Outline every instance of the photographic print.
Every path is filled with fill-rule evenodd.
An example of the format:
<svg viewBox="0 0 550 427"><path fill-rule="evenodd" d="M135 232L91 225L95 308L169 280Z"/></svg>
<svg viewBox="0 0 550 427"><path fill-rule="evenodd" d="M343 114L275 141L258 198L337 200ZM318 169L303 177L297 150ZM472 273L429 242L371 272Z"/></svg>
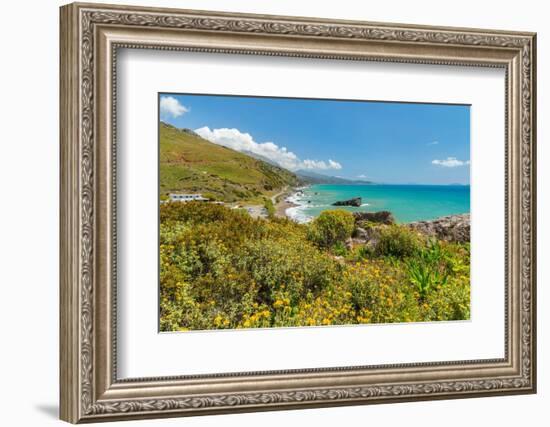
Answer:
<svg viewBox="0 0 550 427"><path fill-rule="evenodd" d="M159 98L160 304L160 331L319 326L379 323L468 320L470 316L470 106L464 105L160 93Z"/></svg>

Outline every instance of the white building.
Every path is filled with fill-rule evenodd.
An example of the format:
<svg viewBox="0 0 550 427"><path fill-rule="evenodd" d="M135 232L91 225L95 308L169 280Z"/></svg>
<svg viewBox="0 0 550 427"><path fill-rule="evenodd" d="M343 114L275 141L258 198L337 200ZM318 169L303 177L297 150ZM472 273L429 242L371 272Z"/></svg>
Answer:
<svg viewBox="0 0 550 427"><path fill-rule="evenodd" d="M173 201L189 202L190 201L208 201L209 199L203 197L202 194L186 194L171 193L169 196L170 200Z"/></svg>

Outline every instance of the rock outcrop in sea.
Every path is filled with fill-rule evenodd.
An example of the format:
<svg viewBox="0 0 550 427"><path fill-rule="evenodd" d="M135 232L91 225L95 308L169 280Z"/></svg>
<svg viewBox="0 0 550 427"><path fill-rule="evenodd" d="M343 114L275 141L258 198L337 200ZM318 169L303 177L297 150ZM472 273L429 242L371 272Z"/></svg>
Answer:
<svg viewBox="0 0 550 427"><path fill-rule="evenodd" d="M357 198L348 199L350 200L337 201L332 204L334 206L349 206L360 207L362 203L362 201L361 197L355 197Z"/></svg>

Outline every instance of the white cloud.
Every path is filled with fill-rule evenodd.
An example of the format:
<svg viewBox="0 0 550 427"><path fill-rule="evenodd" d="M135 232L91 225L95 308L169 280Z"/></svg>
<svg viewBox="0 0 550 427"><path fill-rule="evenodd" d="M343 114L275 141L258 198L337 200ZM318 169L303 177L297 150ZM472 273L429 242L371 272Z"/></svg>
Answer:
<svg viewBox="0 0 550 427"><path fill-rule="evenodd" d="M160 102L160 112L161 116L165 117L170 116L176 118L188 112L190 110L180 103L179 100L171 96L162 96Z"/></svg>
<svg viewBox="0 0 550 427"><path fill-rule="evenodd" d="M306 159L300 162L298 159L298 163L295 169L316 169L323 170L332 169L339 170L342 168L341 164L337 162L330 159L329 158L328 163L324 161L319 161L308 159Z"/></svg>
<svg viewBox="0 0 550 427"><path fill-rule="evenodd" d="M434 145L438 145L439 143L439 141L435 140L426 144L429 146Z"/></svg>
<svg viewBox="0 0 550 427"><path fill-rule="evenodd" d="M460 160L459 160L455 157L447 157L447 159L441 160L437 160L437 159L432 161L432 164L444 167L448 167L451 168L463 166L471 164L469 160L464 161Z"/></svg>
<svg viewBox="0 0 550 427"><path fill-rule="evenodd" d="M342 168L341 164L331 159L327 161L307 159L301 160L293 152L288 151L286 147L280 147L276 144L272 142L257 143L249 133L244 133L234 128L221 128L212 130L208 127L203 127L195 130L195 132L208 141L227 147L240 152L250 152L260 156L264 157L286 169L295 171L300 169L319 170L327 170L331 169L338 170Z"/></svg>
<svg viewBox="0 0 550 427"><path fill-rule="evenodd" d="M342 169L342 167L340 163L329 159L328 161L328 165L330 169Z"/></svg>
<svg viewBox="0 0 550 427"><path fill-rule="evenodd" d="M362 179L368 178L367 177L367 175L363 174L361 174L356 177Z"/></svg>

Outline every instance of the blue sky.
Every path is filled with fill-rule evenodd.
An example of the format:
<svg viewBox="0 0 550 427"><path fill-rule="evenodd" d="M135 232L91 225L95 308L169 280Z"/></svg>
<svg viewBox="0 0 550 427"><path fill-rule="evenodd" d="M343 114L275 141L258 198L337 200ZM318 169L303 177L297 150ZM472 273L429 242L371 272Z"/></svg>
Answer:
<svg viewBox="0 0 550 427"><path fill-rule="evenodd" d="M448 184L453 183L470 184L470 106L459 105L376 102L199 95L177 94L159 94L160 119L177 127L193 129L208 140L240 151L253 152L292 170L304 169L328 175L386 183Z"/></svg>

